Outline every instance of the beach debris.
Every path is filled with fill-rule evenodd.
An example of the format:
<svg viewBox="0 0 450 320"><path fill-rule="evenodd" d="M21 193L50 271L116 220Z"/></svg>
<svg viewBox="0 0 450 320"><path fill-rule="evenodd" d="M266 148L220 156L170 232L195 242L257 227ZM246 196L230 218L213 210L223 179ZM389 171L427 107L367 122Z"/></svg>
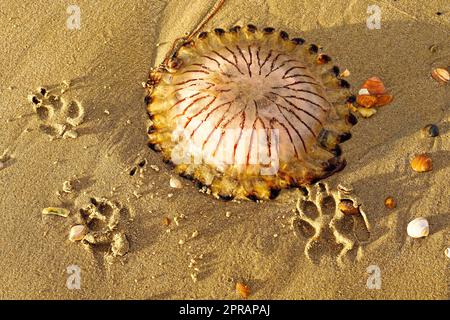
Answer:
<svg viewBox="0 0 450 320"><path fill-rule="evenodd" d="M70 212L68 209L55 207L47 207L42 210L42 214L47 215L54 215L62 217L68 217L68 216Z"/></svg>
<svg viewBox="0 0 450 320"><path fill-rule="evenodd" d="M182 183L179 179L175 177L171 177L169 183L172 188L182 188Z"/></svg>
<svg viewBox="0 0 450 320"><path fill-rule="evenodd" d="M113 237L112 241L111 246L112 253L114 257L120 256L124 256L129 251L130 247L129 243L125 234L123 233L116 233Z"/></svg>
<svg viewBox="0 0 450 320"><path fill-rule="evenodd" d="M450 247L449 247L445 249L445 254L449 259L450 257Z"/></svg>
<svg viewBox="0 0 450 320"><path fill-rule="evenodd" d="M420 217L415 219L410 222L409 223L407 227L407 233L410 237L415 238L420 238L425 237L429 235L429 224L427 220L427 219Z"/></svg>
<svg viewBox="0 0 450 320"><path fill-rule="evenodd" d="M394 198L390 196L385 199L384 203L387 208L392 209L396 208L396 202Z"/></svg>
<svg viewBox="0 0 450 320"><path fill-rule="evenodd" d="M447 83L450 79L450 76L449 71L443 68L434 68L431 74L433 78L434 79L440 83L443 84Z"/></svg>
<svg viewBox="0 0 450 320"><path fill-rule="evenodd" d="M75 225L70 229L69 236L69 240L73 242L80 241L83 239L86 234L87 230L86 226L82 225Z"/></svg>
<svg viewBox="0 0 450 320"><path fill-rule="evenodd" d="M353 201L348 199L342 199L338 205L339 210L340 210L346 215L358 215L360 212L358 207L354 207Z"/></svg>
<svg viewBox="0 0 450 320"><path fill-rule="evenodd" d="M198 236L199 232L196 230L194 231L193 232L191 236L191 238L196 238Z"/></svg>
<svg viewBox="0 0 450 320"><path fill-rule="evenodd" d="M163 223L165 226L169 226L171 223L171 219L168 217L164 217L163 219Z"/></svg>
<svg viewBox="0 0 450 320"><path fill-rule="evenodd" d="M68 193L72 193L74 189L71 183L71 181L65 181L63 182L63 186L62 188L63 192Z"/></svg>
<svg viewBox="0 0 450 320"><path fill-rule="evenodd" d="M360 89L356 98L356 102L358 106L356 109L363 117L367 118L371 116L376 113L374 107L379 107L384 106L388 104L393 100L393 96L387 93L385 86L381 79L375 76L370 78L365 81Z"/></svg>
<svg viewBox="0 0 450 320"><path fill-rule="evenodd" d="M225 214L227 218L231 217L231 212L229 211L228 210Z"/></svg>
<svg viewBox="0 0 450 320"><path fill-rule="evenodd" d="M344 78L350 76L350 71L347 69L344 70L344 71L339 74L340 79L341 78Z"/></svg>
<svg viewBox="0 0 450 320"><path fill-rule="evenodd" d="M432 124L429 124L422 128L422 134L426 137L435 137L439 135L439 129L436 125Z"/></svg>
<svg viewBox="0 0 450 320"><path fill-rule="evenodd" d="M76 139L79 135L77 131L72 129L70 130L68 130L64 132L62 137L64 138L62 139L68 139L68 138L72 139Z"/></svg>
<svg viewBox="0 0 450 320"><path fill-rule="evenodd" d="M236 285L236 291L240 296L241 298L246 299L248 298L250 294L250 290L249 286L241 282L237 282Z"/></svg>
<svg viewBox="0 0 450 320"><path fill-rule="evenodd" d="M410 164L413 170L417 172L427 172L432 170L432 161L430 157L426 154L419 154L412 159Z"/></svg>

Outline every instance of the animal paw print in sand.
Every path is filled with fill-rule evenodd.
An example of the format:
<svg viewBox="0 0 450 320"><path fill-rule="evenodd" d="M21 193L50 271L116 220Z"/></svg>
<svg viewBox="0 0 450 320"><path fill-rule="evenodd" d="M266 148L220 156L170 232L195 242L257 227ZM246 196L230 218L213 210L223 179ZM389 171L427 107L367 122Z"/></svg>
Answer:
<svg viewBox="0 0 450 320"><path fill-rule="evenodd" d="M78 135L76 129L84 120L84 109L80 103L75 100L67 100L61 95L65 92L64 89L56 89L48 90L44 88L41 88L29 96L29 100L32 104L39 122L39 130L48 135L53 139L64 138L76 138Z"/></svg>
<svg viewBox="0 0 450 320"><path fill-rule="evenodd" d="M343 265L345 259L352 262L352 255L354 260L360 252L358 252L361 245L368 242L370 237L368 221L366 216L360 208L356 210L357 213L352 215L344 214L339 208L339 204L342 200L347 199L351 201L350 196L340 191L329 191L325 184L319 183L314 188L310 188L305 191L305 195L299 198L297 205L297 215L292 219L292 224L294 232L300 240L304 242L305 247L304 252L308 259L317 264L326 257L333 257L339 265Z"/></svg>
<svg viewBox="0 0 450 320"><path fill-rule="evenodd" d="M87 226L88 230L87 234L83 238L82 242L87 248L92 249L96 253L103 253L106 260L114 257L123 256L129 251L129 243L122 225L123 216L128 214L128 210L117 203L104 198L97 199L91 197L90 203L80 210L82 222Z"/></svg>

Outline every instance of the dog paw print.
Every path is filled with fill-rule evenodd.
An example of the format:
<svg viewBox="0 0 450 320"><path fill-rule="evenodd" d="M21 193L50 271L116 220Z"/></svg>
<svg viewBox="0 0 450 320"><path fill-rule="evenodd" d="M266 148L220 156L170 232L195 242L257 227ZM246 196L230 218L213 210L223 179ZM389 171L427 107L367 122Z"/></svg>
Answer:
<svg viewBox="0 0 450 320"><path fill-rule="evenodd" d="M122 221L124 216L128 214L128 209L120 205L120 203L111 201L105 198L91 198L90 203L80 210L82 222L87 228L87 232L82 241L87 248L91 249L96 253L101 253L108 262L115 257L123 256L128 253L130 246L124 228Z"/></svg>
<svg viewBox="0 0 450 320"><path fill-rule="evenodd" d="M74 100L67 100L62 96L64 92L64 88L50 90L45 88L40 88L28 97L39 122L39 130L45 134L49 135L52 139L65 138L76 138L78 135L76 128L83 123L85 114L84 109L78 101Z"/></svg>
<svg viewBox="0 0 450 320"><path fill-rule="evenodd" d="M345 259L353 260L350 257L356 258L359 253L359 249L361 245L369 241L370 235L368 222L365 213L361 210L360 206L356 205L349 195L338 191L330 191L325 184L320 183L314 188L307 189L304 195L299 198L297 204L297 213L292 222L292 226L295 233L299 240L303 242L305 255L312 262L318 264L326 257L333 257L339 265L343 265Z"/></svg>

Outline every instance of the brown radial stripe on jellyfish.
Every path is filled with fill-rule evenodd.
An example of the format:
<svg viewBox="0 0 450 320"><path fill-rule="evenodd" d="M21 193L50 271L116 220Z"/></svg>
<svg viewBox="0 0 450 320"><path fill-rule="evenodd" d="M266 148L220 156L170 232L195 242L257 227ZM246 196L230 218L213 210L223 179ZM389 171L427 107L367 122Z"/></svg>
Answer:
<svg viewBox="0 0 450 320"><path fill-rule="evenodd" d="M227 199L236 198L263 199L273 198L284 188L312 183L342 169L346 165L338 144L350 138L350 129L357 119L348 111L347 102L353 99L347 82L338 78L339 69L331 64L329 56L319 53L316 45L308 45L300 38L290 39L286 32L277 32L272 28L266 28L261 31L250 25L244 28L234 27L228 32L221 29L200 33L195 40L184 43L174 53L164 66L151 72L147 87L147 108L152 123L148 132L150 145L154 150L161 151L166 161L173 163L177 172L183 176L191 178L210 188L213 194Z"/></svg>

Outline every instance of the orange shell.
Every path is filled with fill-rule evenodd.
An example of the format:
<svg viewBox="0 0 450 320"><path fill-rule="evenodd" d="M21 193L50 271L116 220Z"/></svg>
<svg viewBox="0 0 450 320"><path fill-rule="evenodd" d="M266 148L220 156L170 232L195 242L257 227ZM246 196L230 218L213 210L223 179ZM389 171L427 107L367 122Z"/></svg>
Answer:
<svg viewBox="0 0 450 320"><path fill-rule="evenodd" d="M388 104L393 101L393 96L388 94L384 94L386 95L381 95L377 96L376 102L375 106L378 107L384 106Z"/></svg>
<svg viewBox="0 0 450 320"><path fill-rule="evenodd" d="M421 154L416 156L412 159L410 164L413 170L417 172L424 172L431 171L432 169L432 161L430 157L426 154Z"/></svg>
<svg viewBox="0 0 450 320"><path fill-rule="evenodd" d="M371 108L375 106L377 102L377 98L376 96L368 95L358 95L357 98L356 103L366 108Z"/></svg>
<svg viewBox="0 0 450 320"><path fill-rule="evenodd" d="M354 208L353 201L346 199L342 199L338 206L338 208L346 215L355 215L359 214L359 208L355 207Z"/></svg>
<svg viewBox="0 0 450 320"><path fill-rule="evenodd" d="M247 299L249 297L250 293L250 288L246 285L240 282L239 281L236 285L236 292L242 297L240 298Z"/></svg>
<svg viewBox="0 0 450 320"><path fill-rule="evenodd" d="M435 68L432 72L432 74L431 74L434 79L439 82L444 83L448 82L450 79L450 75L448 71L448 70L441 68Z"/></svg>
<svg viewBox="0 0 450 320"><path fill-rule="evenodd" d="M372 77L368 79L367 79L362 86L362 88L364 88L368 90L371 95L382 95L386 93L386 90L384 85L380 78L376 77Z"/></svg>
<svg viewBox="0 0 450 320"><path fill-rule="evenodd" d="M392 209L396 207L396 202L394 198L389 196L389 197L386 198L384 203L387 208Z"/></svg>

